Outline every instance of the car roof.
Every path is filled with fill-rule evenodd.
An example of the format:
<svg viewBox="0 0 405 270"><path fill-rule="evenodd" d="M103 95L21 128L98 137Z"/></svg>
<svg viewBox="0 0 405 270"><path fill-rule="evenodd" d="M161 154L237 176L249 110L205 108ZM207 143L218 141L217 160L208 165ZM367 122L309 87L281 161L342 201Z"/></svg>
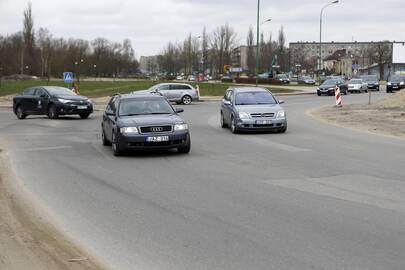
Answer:
<svg viewBox="0 0 405 270"><path fill-rule="evenodd" d="M190 84L182 83L176 83L172 82L174 83L161 83L157 85L154 86L167 85L179 85L192 86Z"/></svg>
<svg viewBox="0 0 405 270"><path fill-rule="evenodd" d="M269 92L269 90L265 88L259 87L235 87L233 88L229 88L232 90L236 93L247 92Z"/></svg>
<svg viewBox="0 0 405 270"><path fill-rule="evenodd" d="M121 100L132 99L146 100L161 99L165 99L164 97L159 95L148 93L132 93L130 94L125 94L119 95Z"/></svg>

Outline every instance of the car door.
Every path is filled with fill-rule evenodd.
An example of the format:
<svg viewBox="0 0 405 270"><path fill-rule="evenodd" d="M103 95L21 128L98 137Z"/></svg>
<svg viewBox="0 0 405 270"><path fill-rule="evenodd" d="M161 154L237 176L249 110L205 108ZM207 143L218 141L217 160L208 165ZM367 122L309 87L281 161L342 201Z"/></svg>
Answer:
<svg viewBox="0 0 405 270"><path fill-rule="evenodd" d="M233 98L233 92L232 90L228 90L225 95L223 101L221 105L224 118L225 122L228 124L230 124L231 115L232 115L233 106L232 102Z"/></svg>
<svg viewBox="0 0 405 270"><path fill-rule="evenodd" d="M106 108L106 109L103 115L103 124L102 128L104 129L104 133L106 137L107 140L111 141L112 139L112 131L114 126L115 126L117 110L117 97L112 97Z"/></svg>
<svg viewBox="0 0 405 270"><path fill-rule="evenodd" d="M163 96L168 99L169 99L168 96L169 96L170 86L169 84L163 84L165 85L160 85L157 89L158 92Z"/></svg>
<svg viewBox="0 0 405 270"><path fill-rule="evenodd" d="M40 88L36 88L35 92L32 99L32 104L33 112L36 114L45 114L49 99L49 95L48 94L44 89Z"/></svg>
<svg viewBox="0 0 405 270"><path fill-rule="evenodd" d="M19 102L19 107L20 105L23 109L23 111L29 114L32 114L34 111L34 103L33 99L34 99L35 88L33 87L25 90L20 98L22 99Z"/></svg>
<svg viewBox="0 0 405 270"><path fill-rule="evenodd" d="M182 97L185 87L182 85L171 84L170 86L170 90L168 92L168 97L167 95L168 100L173 101L180 101Z"/></svg>

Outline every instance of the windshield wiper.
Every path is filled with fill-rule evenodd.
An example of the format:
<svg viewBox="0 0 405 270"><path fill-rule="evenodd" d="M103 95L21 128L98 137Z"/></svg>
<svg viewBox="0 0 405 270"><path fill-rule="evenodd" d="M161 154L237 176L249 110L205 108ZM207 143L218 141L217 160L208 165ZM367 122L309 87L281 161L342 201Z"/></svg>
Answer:
<svg viewBox="0 0 405 270"><path fill-rule="evenodd" d="M119 116L135 116L140 115L142 114L137 114L133 113L135 114L123 114Z"/></svg>

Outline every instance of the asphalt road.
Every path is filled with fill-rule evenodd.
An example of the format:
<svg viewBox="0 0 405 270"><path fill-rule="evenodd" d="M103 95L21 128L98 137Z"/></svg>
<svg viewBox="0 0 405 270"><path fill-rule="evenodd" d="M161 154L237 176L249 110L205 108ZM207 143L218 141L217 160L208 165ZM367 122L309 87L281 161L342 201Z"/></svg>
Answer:
<svg viewBox="0 0 405 270"><path fill-rule="evenodd" d="M219 127L219 103L202 103L184 107L186 111L183 115L190 123L192 136L192 152L188 155L180 155L175 152L144 153L115 158L109 147L103 147L99 139L100 112L86 120L67 118L55 120L39 117L19 121L8 111L0 111L0 137L6 139L18 177L22 183L38 197L66 232L109 262L116 269L174 269L178 270L271 269L380 269L405 269L405 177L404 162L405 142L401 140L340 128L319 122L304 114L307 109L334 103L333 97L300 96L285 98L290 128L286 134L247 134L235 135ZM345 103L367 102L367 94L343 96Z"/></svg>

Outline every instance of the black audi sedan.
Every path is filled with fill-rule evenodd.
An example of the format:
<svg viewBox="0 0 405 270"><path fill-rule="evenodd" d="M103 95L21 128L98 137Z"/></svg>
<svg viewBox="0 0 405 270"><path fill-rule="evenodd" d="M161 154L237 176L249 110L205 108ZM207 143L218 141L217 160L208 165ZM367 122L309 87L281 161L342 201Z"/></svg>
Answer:
<svg viewBox="0 0 405 270"><path fill-rule="evenodd" d="M78 115L83 119L87 119L92 112L93 114L93 104L87 97L78 95L70 90L66 88L54 86L41 86L39 87L32 87L25 90L21 94L14 97L13 100L13 110L18 119L24 119L29 115L46 115L51 119L55 119L62 115Z"/></svg>
<svg viewBox="0 0 405 270"><path fill-rule="evenodd" d="M320 96L323 94L332 95L334 95L336 86L337 86L340 88L340 92L345 95L349 94L348 93L348 85L341 79L327 79L326 81L321 84L317 90L317 95Z"/></svg>
<svg viewBox="0 0 405 270"><path fill-rule="evenodd" d="M167 149L175 148L180 153L189 153L191 148L191 143L189 130L187 123L177 114L184 111L182 108L173 108L171 104L162 96L150 94L128 94L113 96L109 102L103 115L101 126L102 130L101 135L103 146L112 145L113 153L117 156L128 150Z"/></svg>

